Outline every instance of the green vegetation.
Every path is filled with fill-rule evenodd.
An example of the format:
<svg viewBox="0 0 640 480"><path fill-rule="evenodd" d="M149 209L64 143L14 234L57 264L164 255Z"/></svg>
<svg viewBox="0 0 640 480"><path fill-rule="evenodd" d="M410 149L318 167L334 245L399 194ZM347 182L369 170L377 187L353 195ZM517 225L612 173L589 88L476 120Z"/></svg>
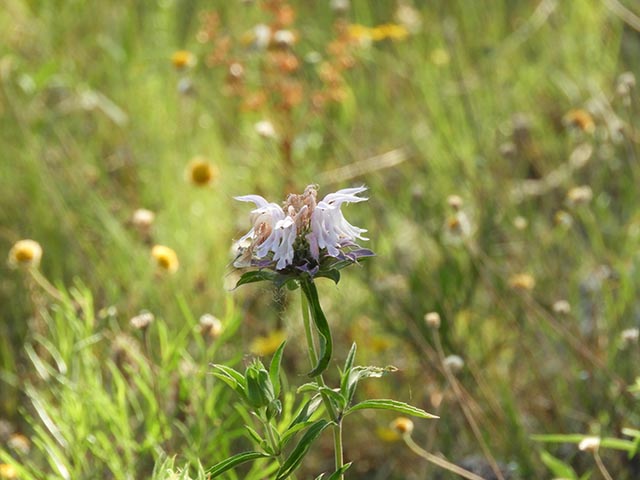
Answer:
<svg viewBox="0 0 640 480"><path fill-rule="evenodd" d="M640 73L640 11L632 0L450 1L353 0L349 2L159 0L155 1L5 0L0 14L0 254L13 262L0 261L0 479L207 478L207 470L225 459L252 449L251 416L218 370L243 372L259 356L266 365L286 337L282 368L279 427L283 433L312 389L296 393L309 369L298 295L259 284L235 289L232 243L250 229L249 208L232 197L255 193L277 200L317 182L320 197L341 188L366 185L369 202L344 208L350 221L365 228L376 257L343 272L339 286L325 278L316 281L333 339L333 356L325 373L328 385L337 385L352 342L358 342L358 362L400 369L382 380L367 381L354 393L357 403L372 398L393 399L440 416L438 420L414 419L414 431L400 431L394 413L365 410L347 418L342 431L347 479L457 478L428 456L437 454L483 478L637 478L639 474L640 316L640 114L636 81ZM318 438L292 475L308 479L333 470L332 439L322 420L312 417ZM258 455L219 478L270 479L279 467ZM34 239L43 249L39 267L11 248L21 239ZM601 438L600 449L583 442L586 436Z"/></svg>

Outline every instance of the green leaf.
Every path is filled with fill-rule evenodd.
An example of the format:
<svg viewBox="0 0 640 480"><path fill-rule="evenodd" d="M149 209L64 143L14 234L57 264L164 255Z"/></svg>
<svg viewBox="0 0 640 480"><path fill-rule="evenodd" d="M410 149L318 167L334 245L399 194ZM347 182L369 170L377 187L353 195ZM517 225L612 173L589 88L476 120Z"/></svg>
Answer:
<svg viewBox="0 0 640 480"><path fill-rule="evenodd" d="M330 476L327 480L339 480L346 470L348 470L352 464L352 462L349 462L341 467Z"/></svg>
<svg viewBox="0 0 640 480"><path fill-rule="evenodd" d="M217 364L211 364L211 366L214 370L213 375L225 383L246 400L246 383L244 377L240 373L229 367Z"/></svg>
<svg viewBox="0 0 640 480"><path fill-rule="evenodd" d="M548 443L573 443L577 444L586 438L592 437L592 435L576 434L550 434L546 435L531 435L532 440ZM628 440L615 438L616 437L606 437L600 439L600 448L608 448L630 452L634 451L634 443Z"/></svg>
<svg viewBox="0 0 640 480"><path fill-rule="evenodd" d="M332 339L329 325L320 305L317 289L312 279L304 279L300 281L302 289L308 301L312 318L320 337L320 349L318 363L307 375L310 377L316 377L326 370L330 361L332 354Z"/></svg>
<svg viewBox="0 0 640 480"><path fill-rule="evenodd" d="M268 270L255 270L246 272L242 275L236 284L235 288L245 284L254 283L262 281L273 281L277 278L277 274Z"/></svg>
<svg viewBox="0 0 640 480"><path fill-rule="evenodd" d="M333 280L336 284L338 284L340 280L340 271L334 268L329 270L323 271L318 272L315 276L316 278L323 277Z"/></svg>
<svg viewBox="0 0 640 480"><path fill-rule="evenodd" d="M281 466L276 475L276 480L282 480L288 478L298 467L307 453L312 444L318 437L331 423L324 420L318 420L311 425L289 456Z"/></svg>
<svg viewBox="0 0 640 480"><path fill-rule="evenodd" d="M571 467L552 455L545 451L542 451L540 455L541 455L541 459L544 464L551 472L555 477L561 478L569 480L577 480L577 476L575 472Z"/></svg>
<svg viewBox="0 0 640 480"><path fill-rule="evenodd" d="M344 369L344 373L346 374L353 366L357 349L357 346L355 342L354 342L351 347L346 359Z"/></svg>
<svg viewBox="0 0 640 480"><path fill-rule="evenodd" d="M278 348L274 354L271 361L269 371L269 376L274 389L274 393L276 398L279 396L281 384L280 381L280 369L283 352L286 343L286 339Z"/></svg>
<svg viewBox="0 0 640 480"><path fill-rule="evenodd" d="M438 416L430 414L422 409L412 406L403 402L387 399L373 399L361 402L348 409L345 413L345 416L355 411L366 409L378 409L389 410L417 417L430 419L439 418Z"/></svg>
<svg viewBox="0 0 640 480"><path fill-rule="evenodd" d="M354 396L356 388L360 380L367 378L379 378L388 373L392 373L397 371L397 368L391 366L385 367L363 366L358 366L350 369L348 373L343 374L341 381L341 392L347 403L351 402Z"/></svg>
<svg viewBox="0 0 640 480"><path fill-rule="evenodd" d="M244 427L247 431L252 439L259 445L263 442L263 440L258 433L258 432L248 425L244 425Z"/></svg>
<svg viewBox="0 0 640 480"><path fill-rule="evenodd" d="M253 451L248 451L237 454L215 465L206 471L210 478L214 478L231 469L243 463L244 463L261 458L267 458L271 456L261 452Z"/></svg>

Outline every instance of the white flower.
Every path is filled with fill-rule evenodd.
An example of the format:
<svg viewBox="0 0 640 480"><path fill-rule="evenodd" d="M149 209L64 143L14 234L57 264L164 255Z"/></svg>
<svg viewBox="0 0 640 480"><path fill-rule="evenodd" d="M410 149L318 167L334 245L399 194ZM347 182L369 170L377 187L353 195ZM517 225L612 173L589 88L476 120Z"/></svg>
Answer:
<svg viewBox="0 0 640 480"><path fill-rule="evenodd" d="M254 224L253 228L237 242L241 245L244 240L251 239L255 255L260 259L266 257L270 251L274 253L273 260L277 262L276 269L283 269L292 262L294 254L293 246L296 236L295 220L284 212L278 204L269 202L259 195L236 196L236 200L254 203L258 208L254 209L251 213Z"/></svg>
<svg viewBox="0 0 640 480"><path fill-rule="evenodd" d="M317 260L320 249L326 248L329 256L338 256L340 247L345 243L355 242L356 239L369 240L361 235L368 231L352 225L344 218L340 208L343 203L355 203L368 200L356 195L365 191L366 187L343 189L324 197L317 205L311 216L311 231L307 236L312 254Z"/></svg>

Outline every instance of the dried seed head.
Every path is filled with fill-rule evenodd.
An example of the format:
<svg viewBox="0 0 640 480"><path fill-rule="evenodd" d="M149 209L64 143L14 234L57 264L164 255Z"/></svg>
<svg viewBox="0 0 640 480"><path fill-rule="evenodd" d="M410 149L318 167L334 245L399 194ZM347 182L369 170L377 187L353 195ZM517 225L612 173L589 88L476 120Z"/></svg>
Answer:
<svg viewBox="0 0 640 480"><path fill-rule="evenodd" d="M640 336L640 330L637 328L630 328L622 331L621 334L621 339L624 344L627 345L638 343Z"/></svg>
<svg viewBox="0 0 640 480"><path fill-rule="evenodd" d="M11 249L8 256L8 264L10 268L25 267L33 267L37 268L39 266L43 252L42 248L38 242L28 239L24 239L15 243Z"/></svg>
<svg viewBox="0 0 640 480"><path fill-rule="evenodd" d="M202 334L214 338L218 338L222 332L223 328L222 323L218 318L210 314L205 314L200 317L199 322L199 329Z"/></svg>
<svg viewBox="0 0 640 480"><path fill-rule="evenodd" d="M568 301L561 299L553 303L552 308L553 311L558 314L569 314L571 310L571 307Z"/></svg>
<svg viewBox="0 0 640 480"><path fill-rule="evenodd" d="M461 209L464 204L463 198L458 195L451 195L447 197L447 202L450 207L457 211Z"/></svg>
<svg viewBox="0 0 640 480"><path fill-rule="evenodd" d="M533 276L527 273L522 273L518 274L515 274L510 277L509 282L510 287L517 290L526 291L531 291L535 286L535 280Z"/></svg>
<svg viewBox="0 0 640 480"><path fill-rule="evenodd" d="M13 433L7 442L7 446L13 450L21 453L26 455L30 452L31 448L31 443L29 439L24 435L20 433Z"/></svg>
<svg viewBox="0 0 640 480"><path fill-rule="evenodd" d="M513 223L514 227L518 230L522 230L521 231L526 229L528 225L528 223L527 219L521 216L518 216L514 218Z"/></svg>
<svg viewBox="0 0 640 480"><path fill-rule="evenodd" d="M184 70L191 67L196 66L197 60L194 54L189 51L185 50L179 50L174 52L171 58L171 61L174 67L178 70Z"/></svg>
<svg viewBox="0 0 640 480"><path fill-rule="evenodd" d="M425 313L424 319L427 325L431 328L437 329L440 327L441 323L441 318L438 312L430 312L426 314Z"/></svg>
<svg viewBox="0 0 640 480"><path fill-rule="evenodd" d="M456 355L448 355L444 360L444 366L450 370L454 374L460 372L464 367L464 360L460 356Z"/></svg>
<svg viewBox="0 0 640 480"><path fill-rule="evenodd" d="M141 208L134 211L131 219L131 223L138 229L143 232L148 231L151 227L155 219L155 213L147 209Z"/></svg>
<svg viewBox="0 0 640 480"><path fill-rule="evenodd" d="M628 97L631 93L631 91L635 88L636 84L636 79L634 73L630 72L625 72L620 75L617 80L616 91L617 94L622 97Z"/></svg>
<svg viewBox="0 0 640 480"><path fill-rule="evenodd" d="M587 185L583 185L570 189L567 194L567 203L571 206L575 206L587 204L591 201L593 197L593 193L591 187Z"/></svg>
<svg viewBox="0 0 640 480"><path fill-rule="evenodd" d="M595 453L598 451L600 444L600 437L586 437L579 443L578 448L582 451L586 451L591 453Z"/></svg>
<svg viewBox="0 0 640 480"><path fill-rule="evenodd" d="M254 126L255 131L259 135L264 138L269 138L273 139L277 138L277 134L274 126L271 122L267 120L263 120L256 123Z"/></svg>
<svg viewBox="0 0 640 480"><path fill-rule="evenodd" d="M394 431L401 435L409 435L413 432L414 426L413 422L409 419L405 417L398 417L390 424L390 428Z"/></svg>
<svg viewBox="0 0 640 480"><path fill-rule="evenodd" d="M129 324L134 328L138 330L145 330L154 320L154 315L150 312L146 311L142 311L137 315L131 318Z"/></svg>
<svg viewBox="0 0 640 480"><path fill-rule="evenodd" d="M283 48L287 48L293 46L296 41L296 36L291 30L277 30L273 35L272 39L274 44L279 47Z"/></svg>
<svg viewBox="0 0 640 480"><path fill-rule="evenodd" d="M161 269L167 272L171 273L175 273L179 267L179 263L177 255L175 251L169 247L161 245L156 245L151 249L151 254L157 265Z"/></svg>

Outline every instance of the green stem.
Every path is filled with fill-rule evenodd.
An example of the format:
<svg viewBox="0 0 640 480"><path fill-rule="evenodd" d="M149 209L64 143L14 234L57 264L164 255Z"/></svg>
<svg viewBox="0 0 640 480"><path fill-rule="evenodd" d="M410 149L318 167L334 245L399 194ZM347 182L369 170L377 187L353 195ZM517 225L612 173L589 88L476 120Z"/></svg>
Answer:
<svg viewBox="0 0 640 480"><path fill-rule="evenodd" d="M342 418L334 408L329 398L325 394L321 394L323 402L328 414L335 425L333 429L333 433L336 471L343 466L344 460L342 442ZM309 303L304 289L301 289L301 304L303 321L307 343L309 359L311 364L312 369L317 365L318 358L311 325ZM326 387L322 374L320 374L314 377L320 387ZM344 479L344 475L340 475L340 480Z"/></svg>

